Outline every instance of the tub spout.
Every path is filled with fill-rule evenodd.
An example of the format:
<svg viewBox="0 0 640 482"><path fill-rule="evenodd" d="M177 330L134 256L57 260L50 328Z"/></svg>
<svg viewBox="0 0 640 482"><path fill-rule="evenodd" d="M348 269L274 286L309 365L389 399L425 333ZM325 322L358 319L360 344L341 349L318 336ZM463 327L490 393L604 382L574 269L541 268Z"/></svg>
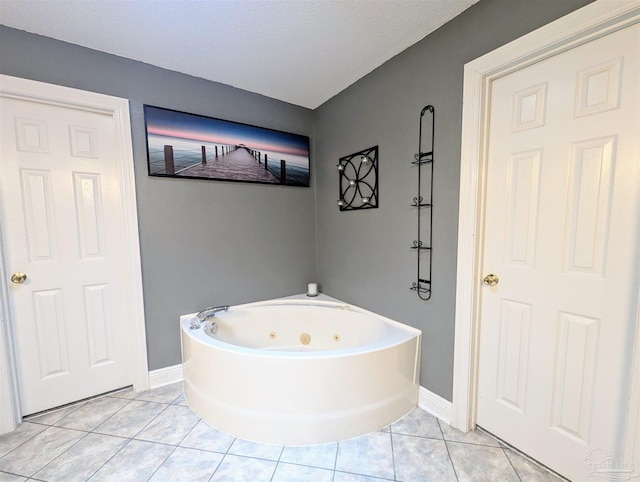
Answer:
<svg viewBox="0 0 640 482"><path fill-rule="evenodd" d="M200 328L202 322L214 317L216 313L226 311L228 311L229 307L228 305L221 305L223 306L210 307L203 310L196 314L192 319L190 325L190 329L196 329Z"/></svg>
<svg viewBox="0 0 640 482"><path fill-rule="evenodd" d="M210 307L203 310L196 315L196 318L201 322L205 321L215 316L215 314L219 312L228 311L229 307L227 304L222 306Z"/></svg>

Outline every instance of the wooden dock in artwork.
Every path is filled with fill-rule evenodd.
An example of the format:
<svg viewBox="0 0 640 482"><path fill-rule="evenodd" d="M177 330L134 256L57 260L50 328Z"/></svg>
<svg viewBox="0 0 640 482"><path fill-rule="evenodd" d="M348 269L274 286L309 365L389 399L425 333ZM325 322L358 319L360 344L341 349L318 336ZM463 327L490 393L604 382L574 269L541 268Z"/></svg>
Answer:
<svg viewBox="0 0 640 482"><path fill-rule="evenodd" d="M273 174L268 167L269 162L265 153L263 162L262 154L243 146L233 146L218 153L217 148L215 153L207 153L203 145L202 150L202 163L191 166L175 172L173 175L189 177L225 179L278 184L286 182L286 170L284 161L276 160L270 160L276 162L284 173L280 178ZM169 174L173 161L173 151L171 146L165 146L165 162Z"/></svg>

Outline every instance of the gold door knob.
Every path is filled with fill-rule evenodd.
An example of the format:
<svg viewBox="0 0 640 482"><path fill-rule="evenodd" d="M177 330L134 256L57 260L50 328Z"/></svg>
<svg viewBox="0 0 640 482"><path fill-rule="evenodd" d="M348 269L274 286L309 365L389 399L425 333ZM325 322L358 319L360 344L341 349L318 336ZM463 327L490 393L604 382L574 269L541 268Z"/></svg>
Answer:
<svg viewBox="0 0 640 482"><path fill-rule="evenodd" d="M21 284L25 282L27 278L26 274L21 272L17 272L12 274L11 278L11 282L17 284Z"/></svg>
<svg viewBox="0 0 640 482"><path fill-rule="evenodd" d="M482 283L488 286L494 286L498 284L499 280L498 276L494 274L489 274L485 276Z"/></svg>

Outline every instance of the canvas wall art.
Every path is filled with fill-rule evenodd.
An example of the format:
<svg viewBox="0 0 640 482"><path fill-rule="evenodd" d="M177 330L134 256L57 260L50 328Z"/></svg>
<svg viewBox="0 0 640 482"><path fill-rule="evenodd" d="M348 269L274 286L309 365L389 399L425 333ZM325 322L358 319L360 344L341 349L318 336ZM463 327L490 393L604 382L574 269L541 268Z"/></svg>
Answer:
<svg viewBox="0 0 640 482"><path fill-rule="evenodd" d="M167 177L250 182L308 187L310 179L309 137L305 136L151 106L144 105L149 175Z"/></svg>

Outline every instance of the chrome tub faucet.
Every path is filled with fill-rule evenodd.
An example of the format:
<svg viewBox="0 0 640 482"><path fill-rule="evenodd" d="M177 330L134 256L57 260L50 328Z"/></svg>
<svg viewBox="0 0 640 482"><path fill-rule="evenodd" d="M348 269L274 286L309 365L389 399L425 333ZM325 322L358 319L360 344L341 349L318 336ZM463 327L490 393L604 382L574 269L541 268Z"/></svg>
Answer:
<svg viewBox="0 0 640 482"><path fill-rule="evenodd" d="M229 311L229 305L221 305L223 306L210 307L203 310L196 314L192 319L190 323L190 329L196 329L200 328L202 323L214 317L216 313ZM217 326L215 329L212 325L212 332L215 333Z"/></svg>

